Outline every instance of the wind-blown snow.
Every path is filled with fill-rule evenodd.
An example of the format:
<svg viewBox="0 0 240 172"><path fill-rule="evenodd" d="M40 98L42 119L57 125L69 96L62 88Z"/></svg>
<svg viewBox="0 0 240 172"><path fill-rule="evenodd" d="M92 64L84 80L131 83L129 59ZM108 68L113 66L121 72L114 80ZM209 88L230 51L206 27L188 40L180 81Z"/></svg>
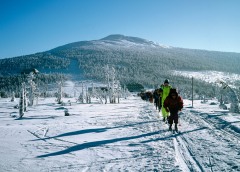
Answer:
<svg viewBox="0 0 240 172"><path fill-rule="evenodd" d="M235 114L219 109L219 105L216 100L209 100L205 103L195 99L193 108L190 100L184 100L184 108L180 115L180 121L179 128L182 133L174 135L166 129L169 127L164 123L152 103L141 100L139 97L133 95L125 99L121 99L119 104L99 104L97 99L91 104L82 104L76 103L74 98L70 99L73 104L62 106L56 103L54 98L40 98L38 106L30 107L21 120L17 120L18 110L12 107L19 102L10 102L10 99L0 98L0 136L1 140L0 149L0 171L32 172L45 171L80 171L103 172L107 171L111 172L126 171L136 172L151 171L159 172L166 171L184 172L189 171L240 171L240 118L239 114ZM70 116L64 116L64 109L68 109ZM65 98L64 102L70 100ZM71 82L67 85L71 86Z"/></svg>

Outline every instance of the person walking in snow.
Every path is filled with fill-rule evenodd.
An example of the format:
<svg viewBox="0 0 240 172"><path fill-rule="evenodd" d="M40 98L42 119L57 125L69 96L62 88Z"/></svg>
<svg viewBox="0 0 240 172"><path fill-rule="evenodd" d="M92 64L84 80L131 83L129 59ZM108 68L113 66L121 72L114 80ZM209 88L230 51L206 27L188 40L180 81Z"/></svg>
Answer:
<svg viewBox="0 0 240 172"><path fill-rule="evenodd" d="M162 93L162 111L163 121L165 122L167 119L169 115L169 111L168 113L164 107L164 102L166 98L169 94L170 90L172 87L169 83L169 80L167 79L165 80L163 85L161 85Z"/></svg>
<svg viewBox="0 0 240 172"><path fill-rule="evenodd" d="M155 89L153 93L154 103L154 104L156 108L157 111L159 108L159 112L161 108L159 105L160 105L161 98L161 94L160 89Z"/></svg>
<svg viewBox="0 0 240 172"><path fill-rule="evenodd" d="M172 125L174 121L175 125L175 131L178 132L178 126L177 128L178 120L178 112L182 110L183 106L183 99L178 94L175 88L171 88L170 91L169 95L167 97L164 102L164 107L168 113L169 111L170 113L170 115L168 120L169 124L169 128L170 132L172 129Z"/></svg>
<svg viewBox="0 0 240 172"><path fill-rule="evenodd" d="M158 103L157 104L159 112L160 112L160 111L162 107L162 95L163 91L162 88L158 88L160 89L157 89L158 99Z"/></svg>

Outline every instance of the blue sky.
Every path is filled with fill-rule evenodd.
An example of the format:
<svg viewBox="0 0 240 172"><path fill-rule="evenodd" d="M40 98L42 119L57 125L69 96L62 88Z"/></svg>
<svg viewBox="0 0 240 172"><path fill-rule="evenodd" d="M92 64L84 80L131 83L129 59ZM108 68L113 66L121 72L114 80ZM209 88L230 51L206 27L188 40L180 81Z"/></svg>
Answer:
<svg viewBox="0 0 240 172"><path fill-rule="evenodd" d="M35 53L49 50L58 46L73 42L87 40L97 40L112 34L122 34L128 36L133 36L142 38L157 42L166 45L185 48L201 49L232 52L240 52L240 0L0 0L0 58L5 58Z"/></svg>

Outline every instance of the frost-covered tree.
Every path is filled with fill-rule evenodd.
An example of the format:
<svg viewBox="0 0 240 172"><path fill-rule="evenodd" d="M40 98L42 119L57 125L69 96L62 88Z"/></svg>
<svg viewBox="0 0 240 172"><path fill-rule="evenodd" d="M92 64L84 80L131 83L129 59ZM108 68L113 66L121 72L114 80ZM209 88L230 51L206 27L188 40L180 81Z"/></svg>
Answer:
<svg viewBox="0 0 240 172"><path fill-rule="evenodd" d="M27 110L28 104L27 93L26 89L26 85L25 82L23 87L24 91L24 95L23 93L24 99L24 112L28 111Z"/></svg>
<svg viewBox="0 0 240 172"><path fill-rule="evenodd" d="M15 92L13 90L12 95L11 102L14 102L15 100Z"/></svg>
<svg viewBox="0 0 240 172"><path fill-rule="evenodd" d="M35 77L33 72L30 72L29 77L28 75L29 90L29 105L32 106L34 105L35 96L36 92L35 93L36 89L36 82L35 84L34 79Z"/></svg>
<svg viewBox="0 0 240 172"><path fill-rule="evenodd" d="M24 93L22 89L22 92L20 96L19 103L19 117L21 118L24 114Z"/></svg>
<svg viewBox="0 0 240 172"><path fill-rule="evenodd" d="M230 111L234 113L238 113L240 112L239 109L239 100L237 94L228 84L223 81L219 81L219 82L222 86L222 89L228 89L228 93L231 103L230 107Z"/></svg>
<svg viewBox="0 0 240 172"><path fill-rule="evenodd" d="M117 77L117 73L114 67L111 67L111 69L108 65L104 67L105 71L105 76L107 84L107 88L103 94L105 94L105 103L107 103L108 98L110 103L116 103L118 99L118 103L119 103L121 94L122 96L122 91L120 83L120 81L116 79Z"/></svg>
<svg viewBox="0 0 240 172"><path fill-rule="evenodd" d="M27 105L26 101L27 103L26 96L26 88L25 83L22 83L22 87L20 95L19 104L19 116L21 119L24 114L24 112L26 112Z"/></svg>
<svg viewBox="0 0 240 172"><path fill-rule="evenodd" d="M62 82L59 82L58 86L57 99L57 103L60 104L62 103L62 93L63 95L62 86Z"/></svg>
<svg viewBox="0 0 240 172"><path fill-rule="evenodd" d="M81 90L80 94L78 98L78 100L80 103L84 103L84 84L85 83L81 82L82 92Z"/></svg>

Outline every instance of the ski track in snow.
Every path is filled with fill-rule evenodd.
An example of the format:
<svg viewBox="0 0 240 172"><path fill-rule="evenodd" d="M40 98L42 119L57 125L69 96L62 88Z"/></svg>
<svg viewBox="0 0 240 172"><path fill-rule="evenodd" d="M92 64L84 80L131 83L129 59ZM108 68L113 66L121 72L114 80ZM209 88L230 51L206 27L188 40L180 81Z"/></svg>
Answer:
<svg viewBox="0 0 240 172"><path fill-rule="evenodd" d="M3 141L0 147L1 155L5 158L0 158L0 167L1 171L33 171L64 171L102 172L149 171L160 172L164 171L181 172L203 172L207 171L211 172L220 171L240 171L240 158L239 135L231 123L224 122L221 118L222 114L210 114L194 109L184 108L180 117L180 133L174 134L168 131L168 125L164 123L152 103L143 101L138 97L130 97L126 100L122 99L120 104L73 104L65 107L52 103L42 102L42 104L35 107L29 107L29 110L21 120L16 120L8 114L14 113L13 104L1 102L0 113L1 124L0 129L0 136ZM71 115L67 117L63 115L64 108L68 108Z"/></svg>
<svg viewBox="0 0 240 172"><path fill-rule="evenodd" d="M198 137L201 135L197 135L198 138L192 134L190 135L182 135L181 137L190 149L192 153L191 154L198 159L197 163L202 171L240 171L239 167L240 159L240 155L239 138L238 133L233 133L221 127L220 128L221 120L222 119L218 119L218 121L214 121L209 120L209 118L201 116L199 112L190 111L186 111L184 115L182 116L184 120L184 125L192 125L192 123L196 124L200 127L204 127L204 130L202 130L202 137ZM206 157L204 158L198 158L197 153L201 153L200 157ZM234 150L234 153L232 155L232 151L229 155L229 150ZM226 155L230 160L225 159ZM188 124L185 123L187 121ZM221 140L221 142L218 141Z"/></svg>

